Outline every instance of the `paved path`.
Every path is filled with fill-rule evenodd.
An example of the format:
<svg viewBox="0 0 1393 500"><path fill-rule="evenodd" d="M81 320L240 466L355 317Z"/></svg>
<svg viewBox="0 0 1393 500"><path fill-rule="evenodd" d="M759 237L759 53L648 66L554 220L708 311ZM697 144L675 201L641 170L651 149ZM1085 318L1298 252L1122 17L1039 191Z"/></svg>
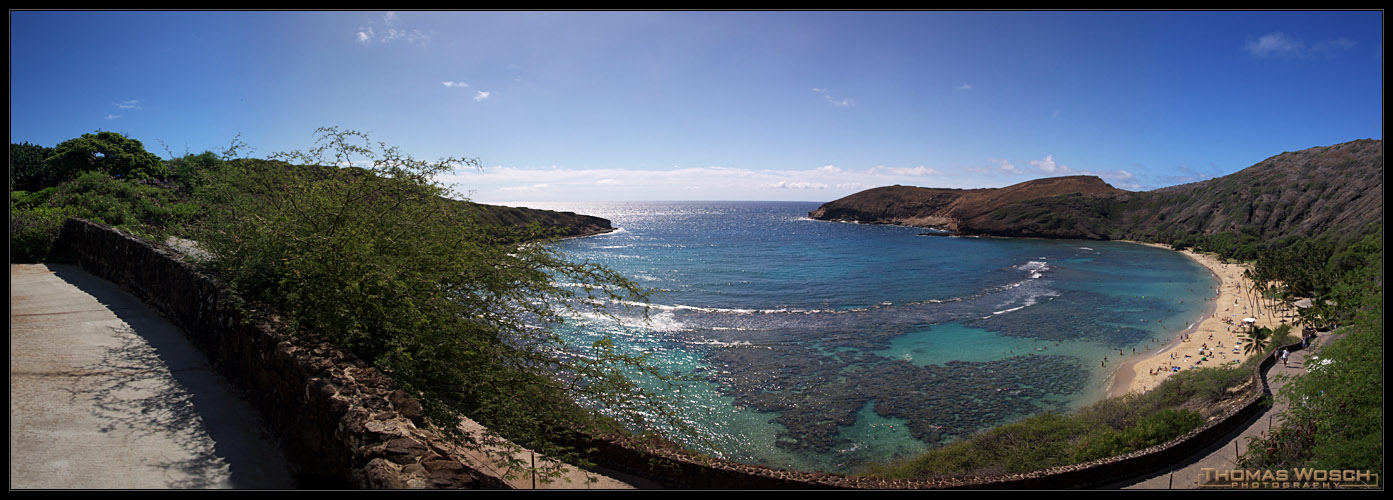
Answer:
<svg viewBox="0 0 1393 500"><path fill-rule="evenodd" d="M41 489L294 488L294 482L282 452L263 432L258 414L234 395L225 380L214 372L181 332L134 297L76 267L60 265L10 265L10 489Z"/></svg>
<svg viewBox="0 0 1393 500"><path fill-rule="evenodd" d="M1236 469L1236 460L1239 453L1247 453L1247 445L1253 438L1263 435L1273 426L1280 427L1283 421L1283 414L1288 404L1278 397L1274 404L1249 422L1248 426L1230 435L1228 440L1214 445L1182 464L1178 464L1170 470L1144 479L1130 481L1113 486L1128 489L1198 489L1205 468L1227 471ZM1305 359L1319 351L1320 346L1327 344L1336 337L1327 332L1316 338L1308 348L1291 352L1286 366L1279 362L1265 374L1272 393L1276 394L1285 381L1285 376L1293 376L1305 373Z"/></svg>

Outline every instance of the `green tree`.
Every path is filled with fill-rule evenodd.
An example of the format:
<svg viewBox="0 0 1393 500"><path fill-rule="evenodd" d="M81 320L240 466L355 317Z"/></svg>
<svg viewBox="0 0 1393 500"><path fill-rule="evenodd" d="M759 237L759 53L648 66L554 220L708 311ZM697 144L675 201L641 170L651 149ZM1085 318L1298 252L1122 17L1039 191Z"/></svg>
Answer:
<svg viewBox="0 0 1393 500"><path fill-rule="evenodd" d="M1271 331L1265 327L1260 327L1253 325L1248 325L1248 332L1244 333L1243 337L1245 341L1243 350L1245 354L1261 353L1268 347Z"/></svg>
<svg viewBox="0 0 1393 500"><path fill-rule="evenodd" d="M186 154L181 157L165 161L165 165L174 178L176 182L186 190L191 192L203 186L207 181L212 172L221 166L224 160L209 150L199 154Z"/></svg>
<svg viewBox="0 0 1393 500"><path fill-rule="evenodd" d="M565 456L553 440L561 429L581 427L611 431L680 427L669 394L642 390L628 376L643 373L676 385L677 381L654 370L644 356L620 351L608 337L590 346L571 346L553 331L571 310L608 314L607 304L645 301L645 291L608 268L568 260L543 242L548 235L537 227L518 229L480 224L465 204L435 178L458 167L478 167L477 159L447 158L432 162L418 160L356 132L323 127L313 149L274 155L275 161L236 160L222 166L199 195L212 211L208 226L197 237L202 248L214 255L213 269L249 299L274 304L295 326L320 333L384 371L421 399L432 422L446 432L454 430L461 413L521 445Z"/></svg>
<svg viewBox="0 0 1393 500"><path fill-rule="evenodd" d="M10 182L10 190L36 191L55 183L46 177L47 172L44 166L44 161L54 149L25 142L18 144L12 143L9 150Z"/></svg>
<svg viewBox="0 0 1393 500"><path fill-rule="evenodd" d="M52 181L61 182L72 179L85 172L96 171L121 179L141 179L167 176L170 172L157 155L146 151L140 141L126 137L118 133L106 131L99 131L59 143L45 160L44 167Z"/></svg>

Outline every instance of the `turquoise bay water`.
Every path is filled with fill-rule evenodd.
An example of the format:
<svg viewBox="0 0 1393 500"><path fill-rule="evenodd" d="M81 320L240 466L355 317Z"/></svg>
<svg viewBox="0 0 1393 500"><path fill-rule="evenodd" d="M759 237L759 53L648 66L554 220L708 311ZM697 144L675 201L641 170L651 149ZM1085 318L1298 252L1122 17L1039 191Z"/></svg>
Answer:
<svg viewBox="0 0 1393 500"><path fill-rule="evenodd" d="M703 381L682 389L683 415L711 441L704 451L738 461L791 469L852 472L860 465L912 454L985 428L1051 410L1065 410L1098 400L1113 367L1159 346L1203 314L1216 283L1205 269L1177 252L1128 243L1090 241L927 237L924 229L814 221L805 217L818 203L762 202L530 203L520 205L607 217L621 230L609 234L558 242L559 249L575 258L605 264L654 291L648 320L620 309L617 318L575 317L561 333L575 342L588 342L608 333L629 350L648 352L665 372L698 375Z"/></svg>

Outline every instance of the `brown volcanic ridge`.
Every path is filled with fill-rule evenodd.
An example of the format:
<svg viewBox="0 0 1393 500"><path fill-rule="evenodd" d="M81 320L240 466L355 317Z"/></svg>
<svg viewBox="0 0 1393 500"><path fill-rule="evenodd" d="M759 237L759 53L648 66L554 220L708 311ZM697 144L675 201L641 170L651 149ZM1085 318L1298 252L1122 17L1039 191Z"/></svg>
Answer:
<svg viewBox="0 0 1393 500"><path fill-rule="evenodd" d="M987 217L996 210L1019 203L1044 198L1067 195L1094 197L1111 197L1128 192L1114 187L1095 176L1080 175L1032 180L1001 188L964 189L928 188L898 185L869 189L825 204L809 214L812 219L865 223L892 224L931 228L966 234L987 234L968 222Z"/></svg>
<svg viewBox="0 0 1393 500"><path fill-rule="evenodd" d="M1033 180L1002 188L972 189L938 189L894 185L863 191L825 204L808 215L813 219L927 227L962 235L1096 239L1130 239L1168 243L1193 236L1224 233L1266 241L1292 237L1343 240L1356 238L1383 224L1383 140L1367 139L1279 154L1227 176L1139 193L1118 189L1093 176L1072 176Z"/></svg>

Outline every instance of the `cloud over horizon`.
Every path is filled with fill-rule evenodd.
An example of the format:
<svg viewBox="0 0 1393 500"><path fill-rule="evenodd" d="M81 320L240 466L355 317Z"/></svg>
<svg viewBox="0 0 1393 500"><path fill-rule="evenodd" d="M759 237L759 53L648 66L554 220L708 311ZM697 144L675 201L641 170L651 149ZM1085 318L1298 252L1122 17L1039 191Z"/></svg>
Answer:
<svg viewBox="0 0 1393 500"><path fill-rule="evenodd" d="M876 166L864 169L850 169L829 165L803 170L750 169L721 166L687 167L676 166L666 169L642 169L620 168L579 169L555 167L518 167L496 166L477 171L462 170L441 179L459 189L470 192L481 200L514 201L517 194L539 194L544 192L562 196L593 199L598 195L613 200L691 199L691 193L720 193L724 199L799 199L798 192L818 192L817 199L831 199L876 186L895 184L921 185L927 183L924 177L942 175L939 171L925 166L907 167Z"/></svg>

